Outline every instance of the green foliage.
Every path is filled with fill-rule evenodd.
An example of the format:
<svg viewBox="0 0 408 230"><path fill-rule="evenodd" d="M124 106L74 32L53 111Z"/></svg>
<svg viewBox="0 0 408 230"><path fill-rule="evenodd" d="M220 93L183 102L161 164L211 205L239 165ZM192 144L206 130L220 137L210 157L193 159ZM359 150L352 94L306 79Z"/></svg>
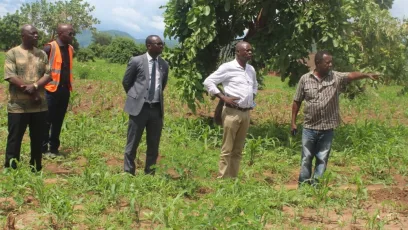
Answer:
<svg viewBox="0 0 408 230"><path fill-rule="evenodd" d="M88 28L92 28L92 25L100 22L90 14L95 8L82 0L58 1L47 2L46 0L37 0L39 1L23 4L20 9L13 14L8 14L0 19L0 28L2 32L0 35L0 49L7 50L21 43L21 38L20 29L23 24L32 24L38 29L39 37L38 47L41 47L55 38L57 26L62 23L67 23L72 24L74 30L79 31ZM78 49L79 44L74 37L73 43L74 49Z"/></svg>
<svg viewBox="0 0 408 230"><path fill-rule="evenodd" d="M384 73L386 78L393 80L404 75L403 68L406 64L406 39L407 33L404 25L396 19L391 17L388 10L379 8L388 8L392 5L392 1L386 1L360 0L295 1L284 0L270 1L257 0L253 1L207 0L198 1L192 0L170 0L167 4L164 16L166 25L165 36L171 38L177 38L180 43L167 57L172 64L173 70L178 81L178 90L182 99L194 110L198 102L202 102L203 89L202 82L223 60L220 54L224 48L231 46L237 37L243 37L245 28L250 29L243 39L251 43L255 49L254 59L252 63L260 76L271 70L279 71L283 80L290 78L289 85L295 85L302 74L306 73L305 60L312 50L312 46L316 46L318 50L326 49L342 59L341 65L336 66L339 71L349 68L355 70L369 70Z"/></svg>
<svg viewBox="0 0 408 230"><path fill-rule="evenodd" d="M113 39L112 35L106 32L104 32L92 31L92 44L96 44L98 45L105 46L110 45Z"/></svg>
<svg viewBox="0 0 408 230"><path fill-rule="evenodd" d="M108 61L112 63L119 63L123 64L128 62L130 58L130 57L142 54L144 52L145 48L143 45L139 45L135 43L133 39L121 37L118 37L113 39L112 43L107 47L105 53L106 51L105 56Z"/></svg>
<svg viewBox="0 0 408 230"><path fill-rule="evenodd" d="M76 53L76 57L79 62L87 62L91 60L94 62L95 62L95 54L91 49L87 48L82 48Z"/></svg>
<svg viewBox="0 0 408 230"><path fill-rule="evenodd" d="M196 99L203 101L203 91L202 82L208 75L216 69L219 59L219 55L223 46L229 45L236 37L242 36L248 21L256 14L253 8L245 5L241 5L236 1L221 1L217 0L199 1L188 0L186 1L172 0L167 3L164 17L166 25L165 36L171 38L176 38L180 41L180 46L174 48L171 53L166 57L172 65L174 75L178 80L178 89L181 99L186 102L191 109L195 110L196 104ZM232 12L239 12L235 16Z"/></svg>
<svg viewBox="0 0 408 230"><path fill-rule="evenodd" d="M97 58L105 58L105 55L107 47L111 44L113 40L113 36L110 34L106 32L99 32L95 30L96 31L92 31L92 42L87 48L91 49Z"/></svg>
<svg viewBox="0 0 408 230"><path fill-rule="evenodd" d="M375 0L376 3L380 5L379 6L382 8L380 9L391 9L393 4L394 0Z"/></svg>
<svg viewBox="0 0 408 230"><path fill-rule="evenodd" d="M207 99L200 111L201 116L194 116L177 100L176 81L171 77L165 92L165 116L160 148L160 158L155 176L143 175L143 169L146 147L144 136L137 151L137 176L131 176L123 172L123 150L126 140L128 116L122 109L125 95L121 82L126 65L112 64L98 59L94 62L74 62L74 87L61 135L61 153L65 156L54 159L43 158L43 172L33 174L28 166L30 155L29 138L24 138L21 150L21 162L17 170L0 169L0 222L5 225L8 216L16 215L16 227L26 229L259 229L301 229L348 228L353 225L370 227L382 220L385 229L401 226L403 230L406 216L398 215L399 221L387 221L386 217L405 207L398 205L404 195L399 187L405 183L394 181L392 177L398 171L403 180L408 173L408 129L405 125L408 121L408 116L403 115L405 99L394 95L402 87L380 85L377 91L369 91L370 97L362 96L353 101L342 98L341 109L343 117L349 118L346 124L337 129L326 175L321 181L320 190L313 187L297 190L296 182L301 152L301 135L293 137L289 134L288 104L293 100L294 89L275 77L265 77L265 90L259 92L256 109L251 112L251 123L238 179L216 180L222 137L222 129L212 124L211 113L214 105ZM7 124L6 97L0 103L0 139L7 140ZM373 220L373 207L381 207L380 219ZM373 194L389 195L390 201L373 199ZM79 79L78 74L86 69L89 74L86 80ZM7 201L16 201L14 207L6 207ZM8 83L1 83L2 92L6 91ZM0 141L0 149L5 149L6 141ZM350 213L356 218L351 224ZM5 164L2 156L0 165ZM0 60L5 60L2 52Z"/></svg>
<svg viewBox="0 0 408 230"><path fill-rule="evenodd" d="M22 20L22 16L17 12L13 14L8 14L4 16L0 19L0 31L2 31L0 34L0 45L2 50L9 50L9 49L18 45L21 44L21 31L18 29L23 25Z"/></svg>
<svg viewBox="0 0 408 230"><path fill-rule="evenodd" d="M71 24L75 31L81 31L90 28L95 24L99 23L98 19L94 18L91 14L95 7L90 5L89 3L83 0L76 0L64 1L60 0L51 2L44 0L37 0L36 2L26 3L21 6L20 11L26 22L32 24L50 36L48 40L52 40L56 34L56 31L58 24L65 23Z"/></svg>
<svg viewBox="0 0 408 230"><path fill-rule="evenodd" d="M105 56L106 50L108 46L103 46L98 44L92 43L87 47L87 48L91 50L92 50L96 57L100 58L104 58Z"/></svg>

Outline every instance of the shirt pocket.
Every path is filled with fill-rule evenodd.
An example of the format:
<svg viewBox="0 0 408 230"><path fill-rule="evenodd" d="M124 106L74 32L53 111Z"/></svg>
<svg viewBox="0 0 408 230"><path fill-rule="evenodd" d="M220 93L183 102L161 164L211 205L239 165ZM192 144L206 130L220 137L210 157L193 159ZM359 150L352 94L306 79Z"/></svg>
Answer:
<svg viewBox="0 0 408 230"><path fill-rule="evenodd" d="M313 102L318 102L318 87L313 85L307 85L309 86L305 86L305 97L306 101Z"/></svg>

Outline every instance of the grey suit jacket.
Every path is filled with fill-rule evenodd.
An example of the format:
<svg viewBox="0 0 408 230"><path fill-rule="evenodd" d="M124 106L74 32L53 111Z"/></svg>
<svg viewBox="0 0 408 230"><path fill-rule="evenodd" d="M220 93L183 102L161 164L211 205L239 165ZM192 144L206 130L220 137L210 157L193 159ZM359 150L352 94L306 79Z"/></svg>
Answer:
<svg viewBox="0 0 408 230"><path fill-rule="evenodd" d="M143 54L138 56L132 57L129 62L122 82L124 89L127 94L124 110L128 114L133 116L137 116L140 112L146 99L148 92L150 75L149 74L149 67L148 63L147 54ZM163 91L167 85L168 75L168 66L167 62L160 57L158 57L158 65L160 76L161 81L159 94L161 107L161 116L163 117L164 112L163 101Z"/></svg>

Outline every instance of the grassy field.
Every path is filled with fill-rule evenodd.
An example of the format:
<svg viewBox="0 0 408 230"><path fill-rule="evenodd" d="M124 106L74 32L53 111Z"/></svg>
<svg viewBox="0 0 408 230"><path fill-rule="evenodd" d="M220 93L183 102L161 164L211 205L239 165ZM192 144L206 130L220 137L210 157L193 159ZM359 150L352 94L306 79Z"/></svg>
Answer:
<svg viewBox="0 0 408 230"><path fill-rule="evenodd" d="M297 190L297 182L300 160L300 135L292 138L289 134L290 111L294 89L274 77L265 77L266 86L257 98L257 108L251 113L252 119L239 178L235 180L217 180L216 175L222 135L221 128L213 125L211 116L216 103L207 98L194 116L177 97L175 78L171 79L165 93L165 123L160 150L160 157L156 176L144 176L142 171L146 146L143 141L138 151L138 174L134 177L122 173L123 157L128 117L122 110L125 96L120 82L126 65L113 65L100 60L94 63L75 63L76 78L69 108L61 136L63 157L52 159L44 159L44 171L35 175L28 169L29 139L26 134L22 150L22 164L18 170L3 170L7 131L6 92L8 83L2 82L0 89L0 227L12 225L20 229L331 229L404 229L408 227L408 189L407 184L408 162L408 117L407 98L395 96L401 88L397 86L382 86L377 90L369 88L366 94L351 101L342 97L341 104L343 124L337 129L328 169L320 189L308 188ZM3 53L0 60L3 64Z"/></svg>

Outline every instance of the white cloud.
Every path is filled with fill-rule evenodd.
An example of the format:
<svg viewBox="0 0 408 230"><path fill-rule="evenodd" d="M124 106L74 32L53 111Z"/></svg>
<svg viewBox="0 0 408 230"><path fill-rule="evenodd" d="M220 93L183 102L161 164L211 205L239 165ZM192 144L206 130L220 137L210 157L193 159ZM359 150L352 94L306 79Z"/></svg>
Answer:
<svg viewBox="0 0 408 230"><path fill-rule="evenodd" d="M0 17L2 17L6 15L8 13L13 13L21 7L21 5L26 1L22 0L0 0Z"/></svg>
<svg viewBox="0 0 408 230"><path fill-rule="evenodd" d="M155 28L161 31L164 31L165 27L164 18L161 16L153 16L152 18L152 22L149 23Z"/></svg>

